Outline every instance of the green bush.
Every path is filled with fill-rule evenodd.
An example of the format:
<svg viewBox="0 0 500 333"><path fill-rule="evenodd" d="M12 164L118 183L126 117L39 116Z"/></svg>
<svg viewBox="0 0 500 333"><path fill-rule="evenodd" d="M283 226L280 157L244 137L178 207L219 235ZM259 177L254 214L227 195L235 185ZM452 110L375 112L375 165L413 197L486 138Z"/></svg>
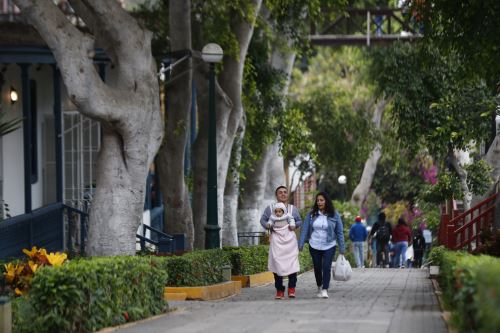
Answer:
<svg viewBox="0 0 500 333"><path fill-rule="evenodd" d="M269 245L259 245L255 246L229 247L222 248L229 255L232 268L232 275L250 275L268 271L268 261Z"/></svg>
<svg viewBox="0 0 500 333"><path fill-rule="evenodd" d="M431 252L431 260L440 266L439 282L442 289L446 308L453 312L452 324L461 332L493 332L500 331L500 300L498 278L500 274L500 258L488 256L475 256L462 252L456 252L448 251L441 247L436 247Z"/></svg>
<svg viewBox="0 0 500 333"><path fill-rule="evenodd" d="M269 246L265 245L257 245L259 246L237 247L226 247L222 249L229 254L232 267L232 275L250 275L268 271L268 260ZM308 244L306 244L303 251L299 253L300 272L304 272L312 269L312 259L308 250Z"/></svg>
<svg viewBox="0 0 500 333"><path fill-rule="evenodd" d="M163 292L167 276L166 271L161 268L161 259L140 257L110 257L85 260L75 260L59 267L46 267L39 269L32 281L29 296L16 299L13 303L14 323L15 332L92 332L101 328L123 323L129 320L136 320L160 313L166 309L167 305L163 297Z"/></svg>
<svg viewBox="0 0 500 333"><path fill-rule="evenodd" d="M221 249L214 249L210 250L204 250L187 253L181 256L165 257L161 265L168 274L167 286L204 286L223 282L223 274L222 270L223 266L229 265L231 262L229 254L225 251Z"/></svg>

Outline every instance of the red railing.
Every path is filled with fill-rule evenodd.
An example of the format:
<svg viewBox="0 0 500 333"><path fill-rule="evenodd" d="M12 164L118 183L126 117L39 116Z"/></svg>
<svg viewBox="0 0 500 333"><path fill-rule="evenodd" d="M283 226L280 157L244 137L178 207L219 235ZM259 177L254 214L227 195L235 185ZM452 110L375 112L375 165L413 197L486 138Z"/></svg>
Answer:
<svg viewBox="0 0 500 333"><path fill-rule="evenodd" d="M494 194L476 205L467 211L462 213L457 216L451 217L447 214L442 214L441 219L438 236L439 245L444 245L448 248L454 250L466 249L470 252L481 245L481 231L491 229L493 225L495 212L495 201L498 194Z"/></svg>

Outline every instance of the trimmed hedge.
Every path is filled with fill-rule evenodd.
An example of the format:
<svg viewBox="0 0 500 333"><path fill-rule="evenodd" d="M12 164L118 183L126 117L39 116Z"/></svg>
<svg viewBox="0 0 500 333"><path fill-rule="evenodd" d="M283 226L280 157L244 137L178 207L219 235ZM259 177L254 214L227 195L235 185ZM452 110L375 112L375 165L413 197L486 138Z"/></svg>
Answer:
<svg viewBox="0 0 500 333"><path fill-rule="evenodd" d="M166 271L161 268L160 260L156 258L134 257L111 257L86 260L74 260L62 266L41 268L34 276L28 297L17 298L13 301L14 327L15 332L92 332L105 327L120 324L130 320L136 320L158 314L166 310L168 306L163 297L163 292L167 276Z"/></svg>
<svg viewBox="0 0 500 333"><path fill-rule="evenodd" d="M440 274L438 279L443 292L445 307L451 311L453 315L452 324L461 332L500 332L500 286L499 282L500 270L500 258L482 255L474 256L467 253L447 251L442 247L437 247L431 251L431 259L433 263L440 266Z"/></svg>
<svg viewBox="0 0 500 333"><path fill-rule="evenodd" d="M230 254L221 249L213 249L211 250L202 250L190 252L180 256L164 257L161 265L164 270L168 272L167 286L204 286L223 282L223 267L231 263Z"/></svg>
<svg viewBox="0 0 500 333"><path fill-rule="evenodd" d="M234 247L226 247L222 249L229 255L232 268L232 275L250 275L268 271L268 261L269 245L256 245L258 246ZM300 272L304 272L313 268L312 259L308 250L308 244L306 244L303 250L299 254Z"/></svg>

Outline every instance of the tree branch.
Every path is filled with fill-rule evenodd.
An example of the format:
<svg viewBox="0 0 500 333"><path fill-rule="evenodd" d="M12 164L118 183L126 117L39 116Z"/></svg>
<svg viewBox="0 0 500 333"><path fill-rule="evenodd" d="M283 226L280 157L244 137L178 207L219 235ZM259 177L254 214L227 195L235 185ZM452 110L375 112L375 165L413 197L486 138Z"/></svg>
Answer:
<svg viewBox="0 0 500 333"><path fill-rule="evenodd" d="M14 0L15 4L19 7L22 13L40 34L51 50L59 66L71 100L79 109L82 113L92 118L108 120L111 116L110 111L103 107L103 98L106 87L100 78L93 63L94 49L94 39L80 31L74 26L69 21L53 2L48 0Z"/></svg>
<svg viewBox="0 0 500 333"><path fill-rule="evenodd" d="M98 26L103 39L107 42L105 47L114 49L112 53L116 55L116 65L128 70L119 71L123 76L128 74L130 81L127 83L130 85L135 77L134 73L140 73L149 72L151 67L155 63L151 55L151 45L152 33L139 25L137 21L128 13L122 8L118 1L86 0L79 0L86 6L88 10L94 13L95 22ZM150 61L143 61L148 58Z"/></svg>

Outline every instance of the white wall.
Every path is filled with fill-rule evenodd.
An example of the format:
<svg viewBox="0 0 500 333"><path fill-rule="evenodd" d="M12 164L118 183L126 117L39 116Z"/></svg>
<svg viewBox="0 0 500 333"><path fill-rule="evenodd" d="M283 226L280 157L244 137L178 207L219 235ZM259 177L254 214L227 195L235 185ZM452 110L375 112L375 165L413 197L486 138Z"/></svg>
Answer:
<svg viewBox="0 0 500 333"><path fill-rule="evenodd" d="M1 160L3 175L3 193L4 201L10 206L10 212L12 216L24 213L24 173L23 142L23 132L21 127L19 129L7 135L2 138L2 147L3 155ZM5 119L10 119L22 116L20 68L15 65L9 65L4 75L5 82L2 88L1 97L2 95L2 112L6 113ZM11 86L15 88L19 95L19 101L12 105L11 104L9 95Z"/></svg>
<svg viewBox="0 0 500 333"><path fill-rule="evenodd" d="M2 147L2 154L0 162L2 165L3 191L3 195L5 202L9 205L12 217L24 213L24 167L23 144L23 127L3 137L1 141ZM31 65L29 71L30 79L34 79L37 83L37 147L38 153L37 160L38 166L37 170L38 174L38 179L36 183L32 184L32 209L40 208L43 204L43 163L42 148L43 144L42 129L42 125L45 114L53 112L52 68L48 65L39 66ZM20 73L20 67L16 65L9 65L4 75L5 82L2 88L2 109L7 115L6 119L11 119L17 117L22 117L22 91ZM19 101L11 106L9 95L11 85L17 90L19 95ZM55 186L55 184L47 184L47 186Z"/></svg>

